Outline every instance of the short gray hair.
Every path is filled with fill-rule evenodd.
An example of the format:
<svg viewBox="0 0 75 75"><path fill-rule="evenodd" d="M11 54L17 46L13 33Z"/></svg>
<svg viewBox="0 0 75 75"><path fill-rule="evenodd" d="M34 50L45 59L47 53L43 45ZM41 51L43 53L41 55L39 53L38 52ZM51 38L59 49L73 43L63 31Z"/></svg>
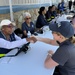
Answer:
<svg viewBox="0 0 75 75"><path fill-rule="evenodd" d="M29 12L25 12L23 15L24 18L28 17L27 16L31 17L31 14Z"/></svg>

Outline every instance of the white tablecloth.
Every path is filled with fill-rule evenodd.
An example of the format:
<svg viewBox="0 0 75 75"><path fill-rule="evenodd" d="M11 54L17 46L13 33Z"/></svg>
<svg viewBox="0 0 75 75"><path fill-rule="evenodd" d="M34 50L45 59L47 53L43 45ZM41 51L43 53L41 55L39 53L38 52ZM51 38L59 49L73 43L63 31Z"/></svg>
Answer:
<svg viewBox="0 0 75 75"><path fill-rule="evenodd" d="M0 75L52 75L54 71L54 68L50 69L46 69L44 66L44 61L47 55L47 51L50 50L54 50L55 52L58 47L43 43L44 42L37 42L34 44L30 44L31 49L29 49L29 50L25 55L23 52L18 55L19 56L13 57L6 57L1 60L0 61ZM38 36L46 37L50 38L48 37L52 38L51 32L46 32L46 33L41 35L41 34Z"/></svg>
<svg viewBox="0 0 75 75"><path fill-rule="evenodd" d="M73 17L73 15L66 15L65 14L55 17L55 19L54 19L50 22L55 22L55 20L57 24L58 23L62 21L66 21L70 22L72 20L66 18L69 17Z"/></svg>

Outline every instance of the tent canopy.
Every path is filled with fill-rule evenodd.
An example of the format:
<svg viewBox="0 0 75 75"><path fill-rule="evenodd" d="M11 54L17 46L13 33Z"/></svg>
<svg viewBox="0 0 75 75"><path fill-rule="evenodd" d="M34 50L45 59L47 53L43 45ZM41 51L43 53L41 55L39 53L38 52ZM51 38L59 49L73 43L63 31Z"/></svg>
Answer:
<svg viewBox="0 0 75 75"><path fill-rule="evenodd" d="M50 3L47 3L43 4L38 4L26 5L14 5L12 6L13 12L16 12L24 10L32 9L36 8L40 8L42 6L50 6ZM0 6L0 14L5 14L10 13L10 7L8 6Z"/></svg>

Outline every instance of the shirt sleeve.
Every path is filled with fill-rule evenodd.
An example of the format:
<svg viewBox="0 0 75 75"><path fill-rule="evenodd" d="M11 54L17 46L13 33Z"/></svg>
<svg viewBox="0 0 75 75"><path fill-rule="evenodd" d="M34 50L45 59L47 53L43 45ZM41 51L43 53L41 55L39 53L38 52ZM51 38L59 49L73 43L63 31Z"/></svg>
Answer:
<svg viewBox="0 0 75 75"><path fill-rule="evenodd" d="M26 30L26 27L24 22L22 25L22 31Z"/></svg>
<svg viewBox="0 0 75 75"><path fill-rule="evenodd" d="M19 47L27 43L26 39L22 39L15 41L11 42L3 39L1 37L0 40L0 47L3 48L11 49L14 48Z"/></svg>
<svg viewBox="0 0 75 75"><path fill-rule="evenodd" d="M20 40L22 39L15 34L15 35L16 40Z"/></svg>
<svg viewBox="0 0 75 75"><path fill-rule="evenodd" d="M53 54L52 59L60 65L62 65L63 66L67 61L70 57L68 50L66 48L64 49L65 48L59 49L61 48L57 49L57 51Z"/></svg>

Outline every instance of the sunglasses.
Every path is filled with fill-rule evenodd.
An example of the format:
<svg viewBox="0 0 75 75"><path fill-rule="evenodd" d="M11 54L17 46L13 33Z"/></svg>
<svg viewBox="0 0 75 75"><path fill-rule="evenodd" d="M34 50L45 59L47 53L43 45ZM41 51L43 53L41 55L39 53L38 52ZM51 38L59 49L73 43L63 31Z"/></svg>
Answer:
<svg viewBox="0 0 75 75"><path fill-rule="evenodd" d="M28 20L32 18L30 17L28 18L25 19Z"/></svg>
<svg viewBox="0 0 75 75"><path fill-rule="evenodd" d="M16 26L10 25L4 27L10 28L14 28Z"/></svg>

